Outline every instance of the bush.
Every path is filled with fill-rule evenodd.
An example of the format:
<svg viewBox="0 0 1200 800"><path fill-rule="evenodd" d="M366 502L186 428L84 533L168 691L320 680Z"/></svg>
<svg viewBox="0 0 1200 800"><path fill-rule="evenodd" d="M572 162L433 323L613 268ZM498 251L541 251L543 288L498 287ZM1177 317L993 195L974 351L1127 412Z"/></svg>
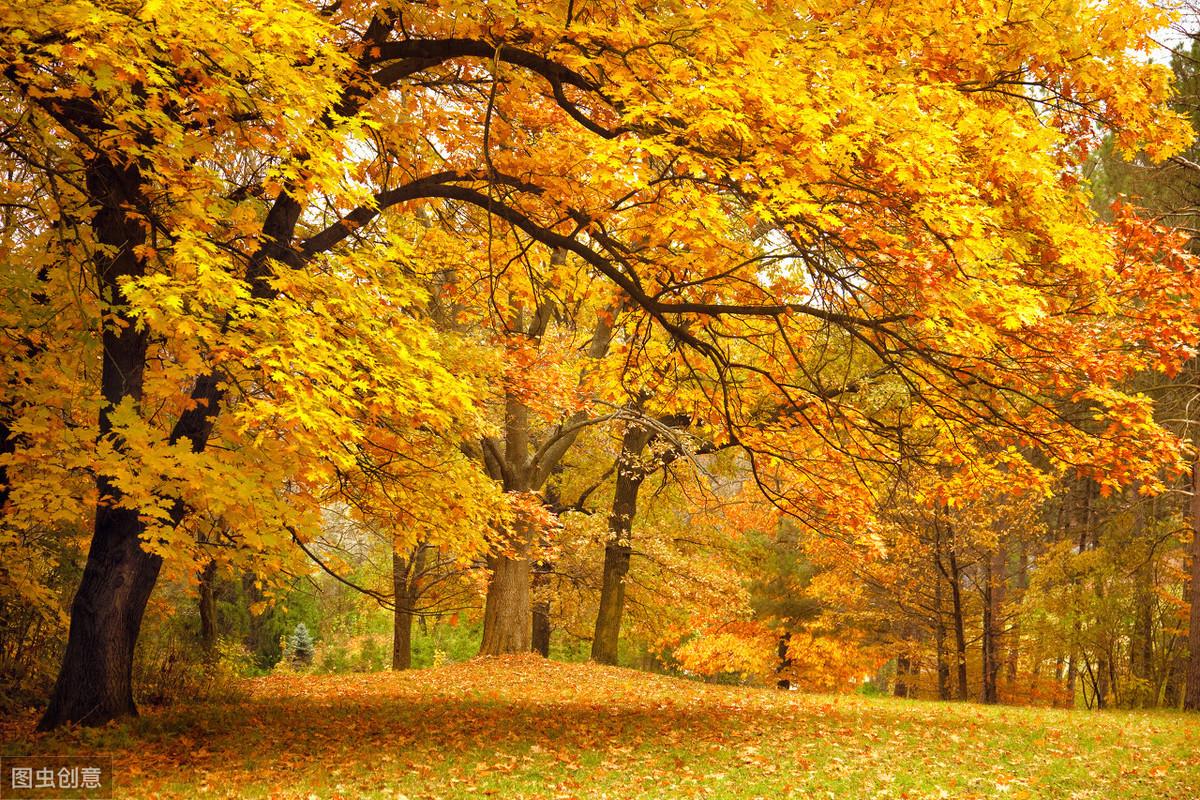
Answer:
<svg viewBox="0 0 1200 800"><path fill-rule="evenodd" d="M385 659L390 666L390 653L386 653L374 636L368 635L363 639L360 651L356 660L355 670L360 672L379 671L385 667Z"/></svg>
<svg viewBox="0 0 1200 800"><path fill-rule="evenodd" d="M134 686L140 703L163 706L172 705L180 701L235 700L241 698L238 681L253 669L253 658L242 644L232 639L220 638L211 652L206 651L184 634L172 629L157 631L142 640L135 656L134 671Z"/></svg>

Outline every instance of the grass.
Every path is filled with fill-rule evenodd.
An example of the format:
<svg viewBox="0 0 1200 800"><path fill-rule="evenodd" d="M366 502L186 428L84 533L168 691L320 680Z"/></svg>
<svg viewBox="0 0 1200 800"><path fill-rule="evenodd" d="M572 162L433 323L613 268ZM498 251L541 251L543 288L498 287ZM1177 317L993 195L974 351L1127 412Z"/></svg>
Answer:
<svg viewBox="0 0 1200 800"><path fill-rule="evenodd" d="M1087 712L816 695L707 685L615 668L510 656L400 674L378 673L337 676L274 676L246 681L243 699L153 712L121 725L38 736L30 734L33 716L0 722L0 755L110 752L115 757L116 797L381 798L501 797L506 798L1090 798L1180 800L1200 797L1200 718L1177 713Z"/></svg>

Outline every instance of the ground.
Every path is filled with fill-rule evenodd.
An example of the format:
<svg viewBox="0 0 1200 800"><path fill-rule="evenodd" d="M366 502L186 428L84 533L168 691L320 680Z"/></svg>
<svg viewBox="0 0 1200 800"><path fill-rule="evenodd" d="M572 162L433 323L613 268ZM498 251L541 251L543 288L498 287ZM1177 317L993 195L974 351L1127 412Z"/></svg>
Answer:
<svg viewBox="0 0 1200 800"><path fill-rule="evenodd" d="M1089 712L952 704L707 685L611 667L547 662L532 656L488 659L405 673L369 673L346 676L274 676L246 681L239 696L191 707L149 711L136 720L102 729L34 736L32 715L0 721L0 755L110 752L115 757L115 798L427 798L492 796L506 798L1090 798L1180 800L1200 797L1200 718L1179 713Z"/></svg>

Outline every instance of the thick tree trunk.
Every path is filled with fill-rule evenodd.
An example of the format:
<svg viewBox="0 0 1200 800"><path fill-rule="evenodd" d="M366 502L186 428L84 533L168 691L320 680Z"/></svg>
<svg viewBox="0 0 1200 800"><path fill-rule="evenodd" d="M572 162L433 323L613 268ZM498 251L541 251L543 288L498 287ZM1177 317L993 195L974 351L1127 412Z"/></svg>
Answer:
<svg viewBox="0 0 1200 800"><path fill-rule="evenodd" d="M488 559L491 571L486 598L483 625L484 631L479 655L494 655L531 652L532 646L532 616L530 587L531 571L527 526L518 522L521 532L517 534L527 539L515 556L501 555Z"/></svg>
<svg viewBox="0 0 1200 800"><path fill-rule="evenodd" d="M217 635L216 605L215 596L215 583L217 568L216 560L211 560L199 574L199 600L198 605L200 621L200 637L201 645L210 656L215 650Z"/></svg>
<svg viewBox="0 0 1200 800"><path fill-rule="evenodd" d="M620 627L622 621L625 598L625 579L628 573L631 556L631 545L618 540L607 542L605 550L600 600L591 651L591 660L605 664L617 664Z"/></svg>
<svg viewBox="0 0 1200 800"><path fill-rule="evenodd" d="M617 664L619 637L625 602L625 580L628 573L632 550L630 541L636 512L638 493L647 474L638 459L651 439L650 432L641 426L631 425L625 429L617 468L613 503L608 522L608 539L606 543L599 608L594 630L591 654L592 661L607 664Z"/></svg>
<svg viewBox="0 0 1200 800"><path fill-rule="evenodd" d="M531 572L530 554L534 533L528 520L519 518L514 521L504 551L488 559L490 574L485 603L480 656L530 652L532 643ZM529 456L530 446L529 412L521 400L511 394L506 398L504 467L505 489L516 492L527 492L533 489L534 480Z"/></svg>
<svg viewBox="0 0 1200 800"><path fill-rule="evenodd" d="M1192 530L1189 633L1188 642L1188 653L1183 706L1186 710L1200 711L1200 446L1192 469L1192 494L1190 508Z"/></svg>
<svg viewBox="0 0 1200 800"><path fill-rule="evenodd" d="M535 536L529 521L517 519L505 550L489 559L491 570L485 603L481 655L530 652L532 643L531 567L530 558ZM529 411L519 397L510 393L506 397L503 454L491 439L484 440L483 457L489 475L502 482L506 492L531 493L540 489L576 438L587 415L580 412L563 421L536 449L531 447ZM514 327L533 340L540 340L552 316L553 306L549 301L537 308L527 326L522 314ZM611 342L612 328L608 322L598 321L589 348L589 356L601 358ZM552 256L552 263L565 264L566 253L557 249Z"/></svg>
<svg viewBox="0 0 1200 800"><path fill-rule="evenodd" d="M51 700L38 728L47 729L74 722L96 726L121 715L135 714L131 682L132 657L145 607L161 567L161 560L140 549L143 527L136 509L113 508L122 493L103 474L96 479L100 498L112 498L97 505L93 536L81 583L73 603L67 647ZM122 401L140 402L149 336L121 306L121 280L143 276L145 268L138 246L146 244L146 224L135 215L150 205L143 194L140 169L133 163L116 164L102 155L88 165L84 179L91 199L100 207L91 221L98 242L109 246L109 253L96 256L97 288L119 324L108 323L102 330L101 394L105 403L99 415L99 437L112 434L110 414ZM253 257L247 271L252 297L263 298L274 294L268 282L270 258L292 263L290 244L301 207L289 196L281 193L264 222L265 243ZM200 375L192 389L190 406L175 423L168 440L171 445L186 441L196 453L204 449L223 395L220 375ZM171 513L171 524L178 525L187 510L177 501Z"/></svg>
<svg viewBox="0 0 1200 800"><path fill-rule="evenodd" d="M39 724L39 730L48 730L63 724L99 725L121 716L136 714L132 688L132 668L134 651L144 611L159 572L162 560L142 550L139 537L142 529L136 511L105 506L98 509L94 535L81 583L72 605L68 644L48 708ZM101 480L101 491L116 491Z"/></svg>
<svg viewBox="0 0 1200 800"><path fill-rule="evenodd" d="M100 498L110 498L98 504L91 544L81 583L73 601L68 640L62 664L47 710L38 727L43 731L68 723L99 725L120 716L136 714L132 690L132 659L145 607L158 576L162 560L142 550L140 538L144 529L136 509L117 508L122 492L103 475L96 480ZM111 411L124 400L140 401L148 343L147 331L139 329L120 303L120 281L144 275L145 266L135 249L145 243L145 228L130 212L146 205L140 193L141 177L136 165L116 165L103 156L88 165L85 179L90 196L101 205L91 222L97 240L110 248L109 253L96 256L98 288L120 324L106 323L101 334L102 346L101 393L105 403L99 418L99 437L112 434Z"/></svg>

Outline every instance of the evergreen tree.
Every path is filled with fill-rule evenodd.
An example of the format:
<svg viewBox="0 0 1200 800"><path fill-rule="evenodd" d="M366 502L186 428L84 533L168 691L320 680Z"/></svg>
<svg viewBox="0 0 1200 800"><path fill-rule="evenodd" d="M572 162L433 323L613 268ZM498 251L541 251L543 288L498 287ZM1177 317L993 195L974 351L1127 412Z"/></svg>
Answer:
<svg viewBox="0 0 1200 800"><path fill-rule="evenodd" d="M296 626L295 630L288 640L288 657L292 664L307 666L312 664L314 656L314 643L312 637L304 623L300 622Z"/></svg>

